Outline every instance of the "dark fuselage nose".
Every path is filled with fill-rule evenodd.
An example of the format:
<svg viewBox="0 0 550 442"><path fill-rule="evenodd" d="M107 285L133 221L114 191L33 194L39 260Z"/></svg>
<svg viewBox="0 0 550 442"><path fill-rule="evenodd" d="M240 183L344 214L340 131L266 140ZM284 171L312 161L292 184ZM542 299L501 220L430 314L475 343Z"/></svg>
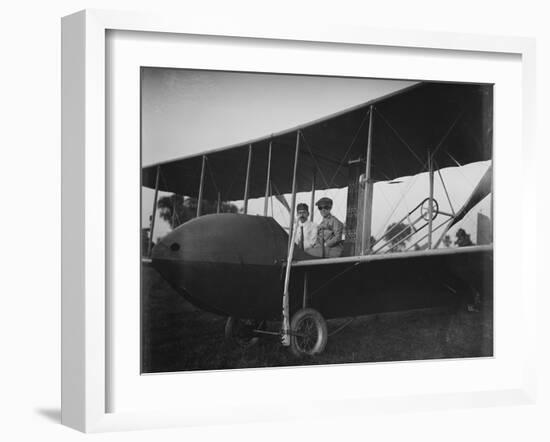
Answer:
<svg viewBox="0 0 550 442"><path fill-rule="evenodd" d="M190 220L166 236L153 248L152 255L153 265L166 280L176 289L199 307L216 313L250 319L273 319L280 316L283 286L282 262L286 259L288 243L288 235L272 218L234 214L217 214L204 216Z"/></svg>

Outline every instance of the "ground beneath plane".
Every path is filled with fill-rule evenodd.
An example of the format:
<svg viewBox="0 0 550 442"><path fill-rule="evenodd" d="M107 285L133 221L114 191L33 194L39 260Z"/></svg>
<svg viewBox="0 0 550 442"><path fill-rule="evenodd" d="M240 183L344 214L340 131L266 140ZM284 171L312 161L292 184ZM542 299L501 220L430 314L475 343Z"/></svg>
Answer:
<svg viewBox="0 0 550 442"><path fill-rule="evenodd" d="M357 318L339 333L330 336L325 351L320 355L304 359L294 357L288 349L281 346L277 337L267 337L251 348L243 349L224 339L225 318L201 311L190 304L168 286L153 268L142 266L142 373L156 372L306 365L398 361L474 357L487 357L493 355L493 319L492 296L485 296L479 312L468 312L465 305L442 308L370 315ZM328 320L329 333L345 323L348 319Z"/></svg>

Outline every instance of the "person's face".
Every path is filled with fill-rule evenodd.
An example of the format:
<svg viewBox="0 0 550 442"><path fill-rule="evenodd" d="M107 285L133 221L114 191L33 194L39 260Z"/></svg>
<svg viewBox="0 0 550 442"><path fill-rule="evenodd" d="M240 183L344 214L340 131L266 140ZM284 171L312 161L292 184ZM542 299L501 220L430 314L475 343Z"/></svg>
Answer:
<svg viewBox="0 0 550 442"><path fill-rule="evenodd" d="M330 213L331 207L328 205L321 205L319 206L318 207L320 212L323 217L325 218L330 215Z"/></svg>
<svg viewBox="0 0 550 442"><path fill-rule="evenodd" d="M298 218L301 222L305 222L307 220L309 213L307 210L298 210L297 212Z"/></svg>

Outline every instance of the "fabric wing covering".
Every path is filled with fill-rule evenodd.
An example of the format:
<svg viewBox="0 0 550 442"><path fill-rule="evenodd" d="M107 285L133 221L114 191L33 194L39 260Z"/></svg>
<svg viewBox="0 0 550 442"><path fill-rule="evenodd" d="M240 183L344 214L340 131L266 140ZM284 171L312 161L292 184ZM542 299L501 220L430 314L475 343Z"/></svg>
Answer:
<svg viewBox="0 0 550 442"><path fill-rule="evenodd" d="M314 174L317 189L347 187L350 163L365 162L369 127L369 110L373 104L372 145L372 176L375 181L385 181L426 171L429 151L435 161L436 169L492 159L493 89L491 85L424 82L316 121L259 139L185 158L146 167L142 171L142 183L144 187L155 188L157 166L160 166L159 190L194 197L198 197L202 160L202 156L206 155L206 168L203 194L205 199L216 201L219 192L223 201L243 200L249 147L253 145L250 173L249 198L263 197L265 193L269 145L272 144L271 178L273 194L291 193L295 151L298 131L300 145L297 172L297 192L310 191Z"/></svg>

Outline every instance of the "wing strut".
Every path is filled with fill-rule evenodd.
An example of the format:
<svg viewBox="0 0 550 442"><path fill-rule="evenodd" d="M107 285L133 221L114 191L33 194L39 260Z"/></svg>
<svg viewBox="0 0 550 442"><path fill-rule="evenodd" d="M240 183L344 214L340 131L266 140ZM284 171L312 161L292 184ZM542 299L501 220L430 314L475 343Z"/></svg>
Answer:
<svg viewBox="0 0 550 442"><path fill-rule="evenodd" d="M268 210L268 205L270 193L271 168L272 148L272 141L269 142L268 159L267 169L266 184L265 192L264 207L264 216L267 216Z"/></svg>
<svg viewBox="0 0 550 442"><path fill-rule="evenodd" d="M294 162L293 175L292 190L292 194L290 208L290 228L289 237L293 237L294 223L294 218L296 199L296 183L298 162L299 156L301 131L298 129L296 136L296 142Z"/></svg>
<svg viewBox="0 0 550 442"><path fill-rule="evenodd" d="M285 273L285 277L282 308L282 333L281 342L283 346L290 346L290 321L289 298L289 287L291 267L295 245L295 236L297 229L291 229L292 233L290 236L290 242L288 250Z"/></svg>
<svg viewBox="0 0 550 442"><path fill-rule="evenodd" d="M245 187L243 199L244 201L244 206L243 213L247 215L248 203L249 193L250 171L251 167L252 151L252 144L250 144L248 150L248 154L247 165L246 174Z"/></svg>
<svg viewBox="0 0 550 442"><path fill-rule="evenodd" d="M283 298L283 323L282 344L285 346L290 346L290 338L289 331L290 327L289 308L289 288L291 265L293 257L295 242L296 229L294 225L294 209L296 201L296 182L300 143L301 130L298 130L296 134L296 142L294 164L292 188L292 194L290 216L290 229L288 251Z"/></svg>
<svg viewBox="0 0 550 442"><path fill-rule="evenodd" d="M157 167L155 185L155 190L153 206L153 212L151 217L150 228L150 232L149 239L147 256L151 257L152 247L153 241L153 237L155 222L157 205L158 195L160 176L160 165Z"/></svg>
<svg viewBox="0 0 550 442"><path fill-rule="evenodd" d="M369 127L366 158L365 179L364 183L365 187L363 206L364 209L363 214L362 236L361 240L362 244L361 251L362 255L369 253L371 246L371 234L373 191L373 182L371 178L372 149L373 129L373 105L371 104L369 112Z"/></svg>
<svg viewBox="0 0 550 442"><path fill-rule="evenodd" d="M310 217L310 219L313 223L315 210L314 209L315 205L315 200L316 180L316 171L317 170L313 169L312 174L312 180L311 201L310 211L311 209Z"/></svg>
<svg viewBox="0 0 550 442"><path fill-rule="evenodd" d="M428 219L428 249L432 249L432 243L433 221L434 215L433 211L434 197L433 198L434 192L434 168L432 155L430 150L428 150L428 157L429 179L429 196Z"/></svg>
<svg viewBox="0 0 550 442"><path fill-rule="evenodd" d="M206 164L206 155L203 155L202 158L201 174L200 178L199 191L198 199L196 216L198 217L201 216L202 210L203 193L204 187L204 183Z"/></svg>

